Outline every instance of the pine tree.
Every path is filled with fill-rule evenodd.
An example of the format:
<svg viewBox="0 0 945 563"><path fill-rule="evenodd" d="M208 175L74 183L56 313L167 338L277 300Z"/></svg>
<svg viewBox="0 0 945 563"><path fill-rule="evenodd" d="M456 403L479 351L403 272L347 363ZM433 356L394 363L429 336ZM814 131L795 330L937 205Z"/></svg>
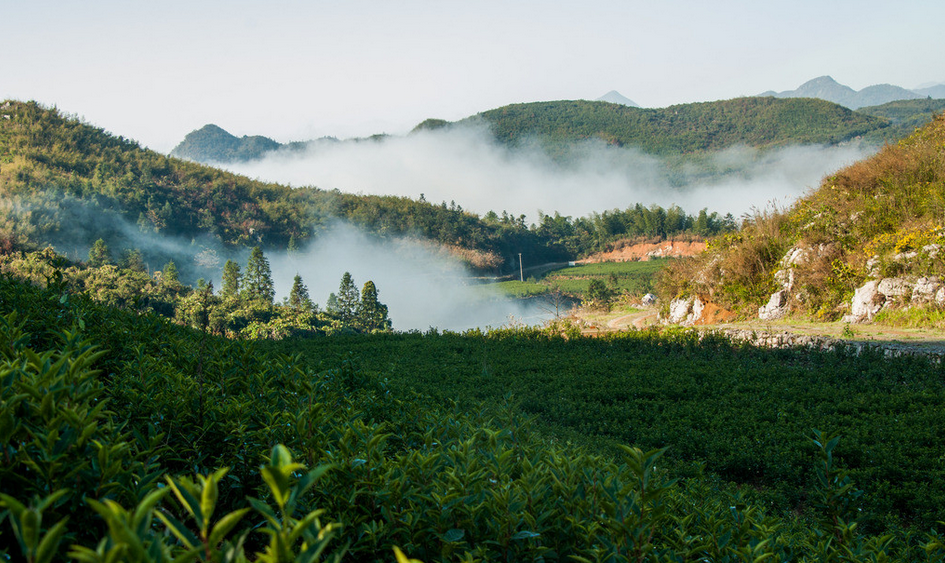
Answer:
<svg viewBox="0 0 945 563"><path fill-rule="evenodd" d="M342 278L336 298L337 304L337 309L336 314L343 324L347 326L352 326L356 322L359 305L359 292L350 273L346 271Z"/></svg>
<svg viewBox="0 0 945 563"><path fill-rule="evenodd" d="M288 299L288 305L297 312L308 312L311 308L312 304L309 295L308 290L304 284L300 275L296 273Z"/></svg>
<svg viewBox="0 0 945 563"><path fill-rule="evenodd" d="M100 238L101 239L96 240L89 252L88 257L88 265L92 267L100 267L109 264L111 261L109 250L104 240Z"/></svg>
<svg viewBox="0 0 945 563"><path fill-rule="evenodd" d="M275 294L271 271L268 260L265 257L260 247L256 245L253 249L247 264L246 274L244 280L244 291L248 299L261 301L270 305L272 304Z"/></svg>
<svg viewBox="0 0 945 563"><path fill-rule="evenodd" d="M391 327L391 322L388 316L388 307L378 301L378 293L375 285L373 281L369 281L364 284L362 289L360 301L358 308L358 324L362 330L369 332L389 330Z"/></svg>
<svg viewBox="0 0 945 563"><path fill-rule="evenodd" d="M241 276L240 268L239 264L232 260L227 260L223 269L221 295L223 299L233 299L239 296Z"/></svg>

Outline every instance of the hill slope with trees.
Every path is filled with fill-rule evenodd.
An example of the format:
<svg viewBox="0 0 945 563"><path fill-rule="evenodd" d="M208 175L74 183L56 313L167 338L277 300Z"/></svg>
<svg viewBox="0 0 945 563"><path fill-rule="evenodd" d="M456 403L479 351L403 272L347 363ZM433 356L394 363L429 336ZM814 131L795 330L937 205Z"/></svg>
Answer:
<svg viewBox="0 0 945 563"><path fill-rule="evenodd" d="M757 147L771 147L798 144L832 144L847 141L888 125L885 120L863 115L827 101L809 99L737 98L731 100L677 105L659 109L637 108L603 102L579 101L562 101L516 104L483 112L467 120L485 122L497 140L514 146L533 139L551 145L590 139L598 139L610 144L635 147L652 154L674 154L718 150L737 145Z"/></svg>
<svg viewBox="0 0 945 563"><path fill-rule="evenodd" d="M223 246L224 250L258 245L279 250L311 241L337 220L347 221L379 237L409 236L429 240L450 250L474 268L485 271L510 271L519 252L527 254L536 262L564 260L600 248L618 236L664 236L696 231L701 235L724 230L722 220L712 213L701 219L673 209L631 207L585 218L554 216L542 218L537 226L527 226L522 215L489 213L481 217L455 204L438 204L396 196L357 195L308 187L295 188L259 181L142 149L136 142L117 137L39 104L9 101L0 110L0 203L7 212L0 223L0 247L52 244L79 259L101 237L116 254L138 249L149 264L162 264L172 259L183 262L159 244L140 249L142 235L158 235L193 245Z"/></svg>
<svg viewBox="0 0 945 563"><path fill-rule="evenodd" d="M709 251L695 260L677 263L665 271L660 290L667 303L674 298L700 296L729 308L740 310L745 316L800 314L831 321L844 317L854 322L885 316L887 322L942 324L939 309L945 301L943 278L945 270L945 115L940 114L929 124L895 144L824 179L819 189L802 198L786 211L771 210L758 214L741 230L709 243Z"/></svg>

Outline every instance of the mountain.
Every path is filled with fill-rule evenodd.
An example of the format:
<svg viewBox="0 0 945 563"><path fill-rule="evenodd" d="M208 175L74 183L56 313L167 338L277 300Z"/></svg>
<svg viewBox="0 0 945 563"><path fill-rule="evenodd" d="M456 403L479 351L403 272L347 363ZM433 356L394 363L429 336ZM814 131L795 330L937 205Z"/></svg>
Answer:
<svg viewBox="0 0 945 563"><path fill-rule="evenodd" d="M608 101L571 100L515 104L494 109L454 122L437 119L427 119L416 126L411 133L435 130L476 123L486 123L499 142L513 146L527 140L537 140L554 156L567 152L567 145L595 138L611 145L634 147L654 154L675 155L723 149L735 145L758 147L781 146L792 144L830 144L843 142L881 130L889 124L882 119L856 113L838 105L820 100L747 98L676 105L659 109L641 108L616 92L610 92ZM213 124L190 133L170 155L211 164L259 158L271 150L312 148L316 142L359 142L365 139L304 141L282 145L265 137L235 137ZM881 143L887 136L878 135Z"/></svg>
<svg viewBox="0 0 945 563"><path fill-rule="evenodd" d="M669 267L662 279L661 293L667 305L672 299L683 299L676 308L683 310L687 300L710 301L723 308L740 312L743 316L772 320L789 314L823 320L867 321L882 313L887 323L937 323L938 308L945 300L945 270L942 187L945 182L945 162L941 153L945 142L945 114L941 114L908 137L824 179L819 189L800 199L787 211L768 210L747 220L741 231L709 242L709 250L696 260ZM895 115L892 104L884 110Z"/></svg>
<svg viewBox="0 0 945 563"><path fill-rule="evenodd" d="M677 105L659 109L639 108L594 101L561 101L515 104L483 112L460 122L482 122L487 124L497 140L513 146L536 139L554 152L567 144L590 139L597 139L616 146L630 146L655 154L680 154L717 150L737 145L767 147L809 143L828 144L843 142L887 126L886 120L857 113L834 103L813 99L779 99L768 97L748 97L721 101Z"/></svg>
<svg viewBox="0 0 945 563"><path fill-rule="evenodd" d="M936 87L929 88L927 92L919 92L888 84L884 84L869 86L859 91L838 83L831 76L822 76L804 83L795 90L779 92L769 91L758 95L782 98L817 98L833 102L851 109L878 105L893 101L923 98L937 94L945 93L945 85L940 90Z"/></svg>
<svg viewBox="0 0 945 563"><path fill-rule="evenodd" d="M278 149L283 145L271 139L261 136L245 136L238 138L216 125L209 124L188 134L181 143L172 150L170 155L200 162L205 162L227 163L237 161L245 161L259 159L267 152Z"/></svg>
<svg viewBox="0 0 945 563"><path fill-rule="evenodd" d="M930 84L932 85L923 86L913 89L914 92L923 96L930 97L934 99L940 99L945 98L945 84Z"/></svg>
<svg viewBox="0 0 945 563"><path fill-rule="evenodd" d="M310 187L294 188L260 181L141 148L137 143L108 133L33 102L8 101L0 105L0 198L5 213L0 221L0 250L51 245L79 259L99 237L115 252L139 248L149 264L165 264L182 247L200 249L200 244L237 251L239 247L260 245L268 249L286 249L292 239L300 245L316 237L338 219L352 223L364 231L390 237L409 236L430 240L481 270L496 270L522 252L532 253L536 260L559 261L572 255L534 232L512 216L488 222L458 206L437 205L402 197L347 194ZM217 127L204 128L204 138L228 139ZM140 241L156 234L169 241L143 248Z"/></svg>
<svg viewBox="0 0 945 563"><path fill-rule="evenodd" d="M640 107L637 103L625 97L615 90L613 90L595 100L633 107Z"/></svg>
<svg viewBox="0 0 945 563"><path fill-rule="evenodd" d="M704 212L696 219L675 206L669 209L628 204L626 212L612 210L594 220L546 215L537 228L526 224L524 215L487 213L483 218L455 204L436 204L404 197L354 194L261 182L204 165L162 155L36 104L10 101L0 106L0 204L5 213L0 218L0 252L50 245L80 261L96 241L102 238L114 254L139 250L141 262L153 265L173 260L190 280L219 274L212 264L251 245L282 251L292 245L301 246L330 229L340 219L379 237L415 237L483 272L508 272L521 252L538 263L567 261L621 237L691 234L709 235L729 228L732 222ZM216 127L204 128L207 135L227 139ZM610 226L612 219L629 226L619 229ZM645 223L646 232L632 230ZM185 274L183 255L190 266Z"/></svg>

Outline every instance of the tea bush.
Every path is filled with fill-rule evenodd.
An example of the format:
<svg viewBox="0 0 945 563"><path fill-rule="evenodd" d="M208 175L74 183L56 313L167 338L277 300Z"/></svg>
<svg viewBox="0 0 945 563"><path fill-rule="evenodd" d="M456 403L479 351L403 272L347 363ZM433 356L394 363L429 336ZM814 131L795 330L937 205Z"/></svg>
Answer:
<svg viewBox="0 0 945 563"><path fill-rule="evenodd" d="M514 402L462 400L462 404L395 382L391 372L376 373L355 356L308 349L307 355L280 353L252 342L230 341L178 326L156 317L117 310L77 297L0 278L0 511L0 552L6 559L44 562L69 558L80 561L388 561L413 557L426 561L578 561L941 560L945 550L940 534L905 532L879 537L867 535L856 525L858 493L835 457L837 437L806 432L795 441L815 465L809 496L811 509L801 518L769 508L713 476L695 471L674 479L665 449L623 445L613 453L597 453L542 430ZM432 334L412 338L437 344L428 351L462 353L464 346L520 340L560 346L558 340L510 332L484 334L480 339ZM374 339L322 338L357 351L359 342L391 347L400 337L380 335ZM659 344L693 355L700 346L681 335ZM707 348L725 352L722 342L709 342ZM445 362L440 377L451 377L451 365Z"/></svg>

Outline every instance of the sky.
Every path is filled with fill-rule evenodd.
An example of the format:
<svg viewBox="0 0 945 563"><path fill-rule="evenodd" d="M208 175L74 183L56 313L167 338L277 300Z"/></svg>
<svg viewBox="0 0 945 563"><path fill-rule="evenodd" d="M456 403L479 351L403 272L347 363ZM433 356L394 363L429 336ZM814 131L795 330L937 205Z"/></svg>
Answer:
<svg viewBox="0 0 945 563"><path fill-rule="evenodd" d="M283 143L329 136L344 138L382 133L404 134L425 118L457 119L510 103L562 99L595 99L613 89L647 108L793 89L811 78L827 75L855 89L885 82L913 89L921 84L945 82L945 56L940 27L945 18L945 2L918 0L885 1L863 0L722 1L718 2L606 0L592 2L493 0L471 2L404 0L228 0L224 1L0 0L0 99L35 100L166 154L191 131L211 122L238 136L262 134Z"/></svg>

